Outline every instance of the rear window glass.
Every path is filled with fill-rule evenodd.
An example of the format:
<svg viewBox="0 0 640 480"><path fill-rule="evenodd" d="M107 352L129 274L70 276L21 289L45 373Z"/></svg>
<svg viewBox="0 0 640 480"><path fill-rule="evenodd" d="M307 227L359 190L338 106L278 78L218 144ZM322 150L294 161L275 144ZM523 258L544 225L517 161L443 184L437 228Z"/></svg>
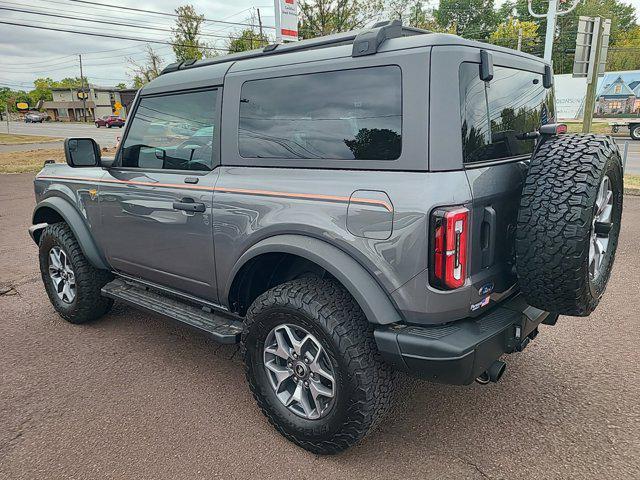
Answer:
<svg viewBox="0 0 640 480"><path fill-rule="evenodd" d="M523 139L523 134L536 131L544 124L555 122L553 90L544 88L541 74L501 67L494 67L494 78L489 82L480 81L478 64L470 63L463 63L460 68L460 103L462 126L463 157L465 163L483 162L527 155L533 152L535 141Z"/></svg>
<svg viewBox="0 0 640 480"><path fill-rule="evenodd" d="M398 66L386 66L350 70L318 73L249 81L243 84L241 94L239 128L239 151L241 156L247 158L364 160L393 160L399 158L401 151L402 107L401 72Z"/></svg>

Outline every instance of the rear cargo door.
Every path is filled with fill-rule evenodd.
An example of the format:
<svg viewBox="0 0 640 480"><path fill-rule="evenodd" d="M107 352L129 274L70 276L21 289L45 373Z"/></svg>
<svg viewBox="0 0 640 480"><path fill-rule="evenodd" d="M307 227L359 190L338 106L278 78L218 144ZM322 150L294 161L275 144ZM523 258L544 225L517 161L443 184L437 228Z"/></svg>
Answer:
<svg viewBox="0 0 640 480"><path fill-rule="evenodd" d="M471 208L472 222L469 273L474 288L472 294L472 311L484 305L490 295L492 300L499 300L516 282L514 267L514 238L520 195L529 160L535 147L535 141L524 139L523 134L537 131L541 125L554 121L554 103L552 89L545 89L539 63L532 62L532 70L510 68L507 55L501 66L499 55L495 61L493 80L486 82L479 79L479 63L463 62L459 68L460 110L463 164L471 189L473 200Z"/></svg>

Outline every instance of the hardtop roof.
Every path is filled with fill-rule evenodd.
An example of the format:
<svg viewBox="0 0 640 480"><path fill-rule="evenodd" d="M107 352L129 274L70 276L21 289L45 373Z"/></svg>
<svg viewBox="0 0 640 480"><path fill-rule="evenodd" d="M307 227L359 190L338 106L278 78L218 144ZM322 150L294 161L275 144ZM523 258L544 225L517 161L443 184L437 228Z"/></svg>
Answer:
<svg viewBox="0 0 640 480"><path fill-rule="evenodd" d="M359 39L367 45L378 42L373 51L363 55L415 48L441 46L464 46L515 55L544 64L544 59L526 53L494 45L466 39L453 34L433 33L419 29L404 27L395 21L376 24L373 28L341 33L292 43L271 45L263 48L196 61L191 61L173 64L165 68L160 76L143 87L142 94L151 94L183 88L198 88L223 84L225 74L233 67L237 70L283 66L288 64L301 62L361 55L356 55L357 43ZM380 37L380 29L388 29L394 27L393 33L388 31Z"/></svg>

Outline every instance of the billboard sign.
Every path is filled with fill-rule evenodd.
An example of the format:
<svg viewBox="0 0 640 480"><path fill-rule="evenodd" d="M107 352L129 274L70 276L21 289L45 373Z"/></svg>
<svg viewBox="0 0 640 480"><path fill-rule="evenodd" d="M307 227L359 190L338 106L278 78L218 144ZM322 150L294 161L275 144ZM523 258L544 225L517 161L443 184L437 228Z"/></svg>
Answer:
<svg viewBox="0 0 640 480"><path fill-rule="evenodd" d="M594 117L605 118L636 118L640 116L640 69L630 71L622 71L606 72L603 77L599 78L596 90L596 99L594 111ZM579 119L583 118L584 104L587 85L587 78L575 78L570 74L556 75L554 81L557 111L557 117L564 120Z"/></svg>
<svg viewBox="0 0 640 480"><path fill-rule="evenodd" d="M298 41L298 0L274 0L275 4L276 30L276 38L278 43L282 43L284 41Z"/></svg>

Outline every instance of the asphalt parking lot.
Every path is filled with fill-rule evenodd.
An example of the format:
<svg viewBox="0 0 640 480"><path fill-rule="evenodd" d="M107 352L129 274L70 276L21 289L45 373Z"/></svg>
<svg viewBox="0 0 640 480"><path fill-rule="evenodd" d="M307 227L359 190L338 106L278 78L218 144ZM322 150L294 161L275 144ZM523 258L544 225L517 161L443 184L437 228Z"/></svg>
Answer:
<svg viewBox="0 0 640 480"><path fill-rule="evenodd" d="M44 292L37 267L37 250L26 233L33 205L32 174L0 175L0 286L0 349L0 479L244 478L385 479L397 478L444 479L626 479L637 478L640 457L640 388L638 312L640 308L640 197L626 197L622 233L615 268L606 294L598 310L588 319L562 317L556 327L542 326L540 336L522 353L505 357L509 367L501 383L487 386L449 387L403 378L393 412L376 432L349 452L330 457L313 456L287 442L270 427L255 405L244 380L243 368L235 347L220 346L186 329L118 304L108 316L90 325L76 326L64 322L55 313Z"/></svg>

